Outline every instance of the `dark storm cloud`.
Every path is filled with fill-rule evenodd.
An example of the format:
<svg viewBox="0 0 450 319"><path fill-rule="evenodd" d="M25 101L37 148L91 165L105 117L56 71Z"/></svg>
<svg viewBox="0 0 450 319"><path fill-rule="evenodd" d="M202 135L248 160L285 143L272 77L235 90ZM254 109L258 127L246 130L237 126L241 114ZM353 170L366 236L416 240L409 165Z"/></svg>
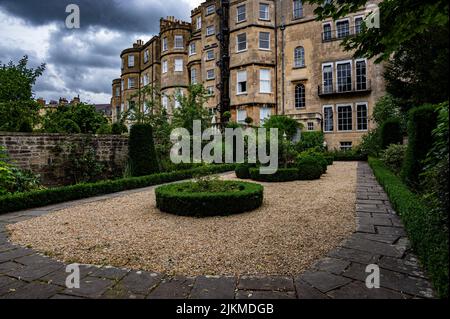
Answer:
<svg viewBox="0 0 450 319"><path fill-rule="evenodd" d="M79 5L81 13L81 26L84 28L91 26L99 26L120 31L131 32L157 33L159 28L159 18L171 15L187 20L190 15L190 10L187 2L176 0L94 0L47 0L43 1L29 0L0 0L0 7L13 16L22 18L29 23L33 25L44 25L55 22L64 23L67 15L65 11L66 6L70 4L75 4Z"/></svg>

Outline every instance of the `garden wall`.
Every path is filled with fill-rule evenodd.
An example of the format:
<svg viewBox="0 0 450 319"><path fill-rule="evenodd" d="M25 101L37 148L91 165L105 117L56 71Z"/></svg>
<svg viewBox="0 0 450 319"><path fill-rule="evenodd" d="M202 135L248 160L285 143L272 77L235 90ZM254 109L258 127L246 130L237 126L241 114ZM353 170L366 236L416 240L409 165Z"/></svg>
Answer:
<svg viewBox="0 0 450 319"><path fill-rule="evenodd" d="M20 133L0 132L0 144L6 148L10 158L16 166L23 169L30 170L36 174L40 174L42 182L48 186L69 184L74 182L72 177L69 171L74 169L73 165L74 159L91 150L95 153L96 160L106 166L103 174L110 175L121 176L126 164L126 160L128 151L128 138L123 136L113 135L82 135Z"/></svg>

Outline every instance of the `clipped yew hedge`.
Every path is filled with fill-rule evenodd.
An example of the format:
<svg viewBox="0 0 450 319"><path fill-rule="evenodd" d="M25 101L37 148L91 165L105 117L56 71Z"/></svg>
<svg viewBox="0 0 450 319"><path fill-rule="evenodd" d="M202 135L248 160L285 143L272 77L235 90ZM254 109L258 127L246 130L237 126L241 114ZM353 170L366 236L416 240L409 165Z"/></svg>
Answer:
<svg viewBox="0 0 450 319"><path fill-rule="evenodd" d="M249 173L250 171L250 177L252 180L271 183L295 181L298 179L298 169L296 168L279 168L276 173L272 174L261 174L259 168L250 168Z"/></svg>
<svg viewBox="0 0 450 319"><path fill-rule="evenodd" d="M177 215L199 217L222 216L237 214L253 210L261 206L263 202L263 193L264 189L262 185L253 183L234 181L222 181L223 184L233 185L237 186L239 190L224 192L190 192L185 190L193 183L191 182L172 184L159 187L155 190L157 207L164 212Z"/></svg>
<svg viewBox="0 0 450 319"><path fill-rule="evenodd" d="M192 178L198 176L203 176L217 173L221 173L234 170L235 164L224 164L222 165L213 165L201 167L189 170L155 174L146 176L103 181L95 183L83 184L79 184L71 186L52 188L24 193L18 193L2 196L0 198L0 214L5 213L55 204L75 200L128 190L147 187Z"/></svg>

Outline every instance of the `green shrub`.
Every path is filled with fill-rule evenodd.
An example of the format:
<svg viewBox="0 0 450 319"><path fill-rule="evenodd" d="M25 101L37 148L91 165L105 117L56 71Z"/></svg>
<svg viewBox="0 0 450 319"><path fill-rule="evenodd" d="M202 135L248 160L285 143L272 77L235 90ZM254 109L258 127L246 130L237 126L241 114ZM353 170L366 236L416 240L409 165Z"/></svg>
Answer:
<svg viewBox="0 0 450 319"><path fill-rule="evenodd" d="M142 176L149 175L158 171L159 170L154 143L152 127L148 124L134 124L130 130L129 145L129 160L132 176Z"/></svg>
<svg viewBox="0 0 450 319"><path fill-rule="evenodd" d="M432 132L437 127L437 116L436 107L431 105L427 105L412 109L409 114L408 131L408 146L402 170L401 175L406 184L414 189L418 189L420 181L418 176L423 172L424 166L423 160L424 161L432 146L433 142Z"/></svg>
<svg viewBox="0 0 450 319"><path fill-rule="evenodd" d="M112 128L110 124L104 124L97 130L96 134L101 135L107 135L112 134Z"/></svg>
<svg viewBox="0 0 450 319"><path fill-rule="evenodd" d="M302 152L310 149L314 149L323 150L324 146L324 141L325 141L323 132L315 131L313 132L302 132L301 137L301 141L297 143L296 148L298 152Z"/></svg>
<svg viewBox="0 0 450 319"><path fill-rule="evenodd" d="M249 179L250 177L250 168L254 167L255 165L244 163L242 164L238 164L236 167L235 171L237 178L242 179Z"/></svg>
<svg viewBox="0 0 450 319"><path fill-rule="evenodd" d="M402 144L403 142L403 132L401 127L401 123L399 119L389 119L383 123L380 129L380 132L381 146L383 150L387 148L389 145L394 144Z"/></svg>
<svg viewBox="0 0 450 319"><path fill-rule="evenodd" d="M235 164L224 164L222 165L210 165L186 171L180 171L168 173L162 173L145 176L103 181L95 183L79 184L70 186L40 190L24 193L9 194L0 197L0 214L5 213L44 206L91 197L138 188L142 188L192 178L196 176L202 176L230 171L234 170Z"/></svg>
<svg viewBox="0 0 450 319"><path fill-rule="evenodd" d="M298 169L296 168L279 168L276 173L272 174L261 174L259 168L251 168L249 169L250 177L251 179L256 181L265 182L271 183L271 182L275 183L280 182L288 182L297 180L298 176Z"/></svg>
<svg viewBox="0 0 450 319"><path fill-rule="evenodd" d="M333 156L335 162L336 161L367 161L368 155L366 154L361 153L360 150L355 150L351 149L353 150L342 151L344 150L337 150L330 153L329 154Z"/></svg>
<svg viewBox="0 0 450 319"><path fill-rule="evenodd" d="M358 149L360 153L366 156L371 156L378 157L381 150L380 129L378 128L376 129L371 131L366 134L362 136L361 142Z"/></svg>
<svg viewBox="0 0 450 319"><path fill-rule="evenodd" d="M388 167L396 174L399 174L401 170L405 156L406 150L406 146L398 144L392 144L383 152L382 159L383 163Z"/></svg>
<svg viewBox="0 0 450 319"><path fill-rule="evenodd" d="M265 121L263 126L268 129L275 128L279 129L279 137L282 137L285 133L289 140L292 140L295 135L297 134L297 130L302 127L296 120L288 116L282 115L274 115Z"/></svg>
<svg viewBox="0 0 450 319"><path fill-rule="evenodd" d="M301 180L311 180L320 179L323 173L323 167L317 162L317 158L313 156L309 155L302 155L297 158L296 166L297 164L298 174L298 179Z"/></svg>
<svg viewBox="0 0 450 319"><path fill-rule="evenodd" d="M440 297L444 298L448 298L448 287L449 279L448 274L449 268L448 229L442 226L441 215L430 209L429 204L423 201L421 197L410 191L400 178L396 176L385 167L380 160L370 158L369 163L372 168L377 179L386 191L393 206L396 211L400 216L404 224L413 248L425 267L432 281L434 286Z"/></svg>
<svg viewBox="0 0 450 319"><path fill-rule="evenodd" d="M252 183L232 181L215 181L208 187L200 185L195 185L199 182L194 182L178 183L159 187L155 190L157 207L162 211L173 214L185 216L205 217L212 216L223 216L242 213L248 211L254 210L262 205L264 189L262 185Z"/></svg>
<svg viewBox="0 0 450 319"><path fill-rule="evenodd" d="M329 166L333 165L334 161L334 156L327 154L325 155L324 156L325 160L327 161L327 165Z"/></svg>
<svg viewBox="0 0 450 319"><path fill-rule="evenodd" d="M306 151L299 154L299 158L304 157L310 156L313 157L316 161L322 168L322 174L325 174L327 171L328 166L328 162L325 157L323 153L318 152L313 149L308 150L310 151Z"/></svg>
<svg viewBox="0 0 450 319"><path fill-rule="evenodd" d="M116 122L117 123L113 123L111 127L111 134L116 135L120 135L128 132L128 128L124 124Z"/></svg>
<svg viewBox="0 0 450 319"><path fill-rule="evenodd" d="M81 133L81 130L78 124L73 121L74 120L68 119L63 119L59 124L58 134L59 133L66 133L77 134Z"/></svg>

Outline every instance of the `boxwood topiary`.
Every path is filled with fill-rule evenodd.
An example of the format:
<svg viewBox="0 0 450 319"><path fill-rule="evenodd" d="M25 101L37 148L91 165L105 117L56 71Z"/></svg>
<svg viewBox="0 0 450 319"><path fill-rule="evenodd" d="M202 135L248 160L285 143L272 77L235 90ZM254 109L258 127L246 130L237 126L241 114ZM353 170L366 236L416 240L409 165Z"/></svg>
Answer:
<svg viewBox="0 0 450 319"><path fill-rule="evenodd" d="M403 134L400 119L394 118L390 119L389 119L383 123L380 130L381 142L381 146L383 150L393 144L401 144L403 141Z"/></svg>
<svg viewBox="0 0 450 319"><path fill-rule="evenodd" d="M147 124L134 124L130 130L129 145L129 162L132 176L143 176L155 173L159 170L153 138L153 131L151 125Z"/></svg>
<svg viewBox="0 0 450 319"><path fill-rule="evenodd" d="M251 179L254 180L262 182L286 182L293 181L297 180L298 174L298 169L296 168L279 168L275 174L260 174L260 169L258 168L250 168L250 171L249 169Z"/></svg>
<svg viewBox="0 0 450 319"><path fill-rule="evenodd" d="M218 216L223 216L242 213L253 210L261 206L263 202L263 193L264 189L262 185L252 183L233 181L221 181L226 188L233 186L237 188L236 190L217 192L206 191L200 192L191 186L194 182L172 184L159 187L155 190L157 207L162 211L168 213L185 216L201 217Z"/></svg>
<svg viewBox="0 0 450 319"><path fill-rule="evenodd" d="M334 156L330 155L324 155L325 160L326 160L328 165L331 166L329 165L333 165L334 161Z"/></svg>
<svg viewBox="0 0 450 319"><path fill-rule="evenodd" d="M301 155L297 158L298 180L312 180L319 179L323 173L323 167L317 160L317 158L311 155Z"/></svg>
<svg viewBox="0 0 450 319"><path fill-rule="evenodd" d="M299 157L308 156L312 156L321 167L322 169L322 174L325 174L327 171L328 166L328 162L325 157L323 153L319 153L319 152L312 150L308 150L310 151L307 151L300 153Z"/></svg>
<svg viewBox="0 0 450 319"><path fill-rule="evenodd" d="M235 171L236 175L239 179L250 179L250 174L249 170L252 168L256 167L256 164L244 163L240 164L237 164Z"/></svg>

